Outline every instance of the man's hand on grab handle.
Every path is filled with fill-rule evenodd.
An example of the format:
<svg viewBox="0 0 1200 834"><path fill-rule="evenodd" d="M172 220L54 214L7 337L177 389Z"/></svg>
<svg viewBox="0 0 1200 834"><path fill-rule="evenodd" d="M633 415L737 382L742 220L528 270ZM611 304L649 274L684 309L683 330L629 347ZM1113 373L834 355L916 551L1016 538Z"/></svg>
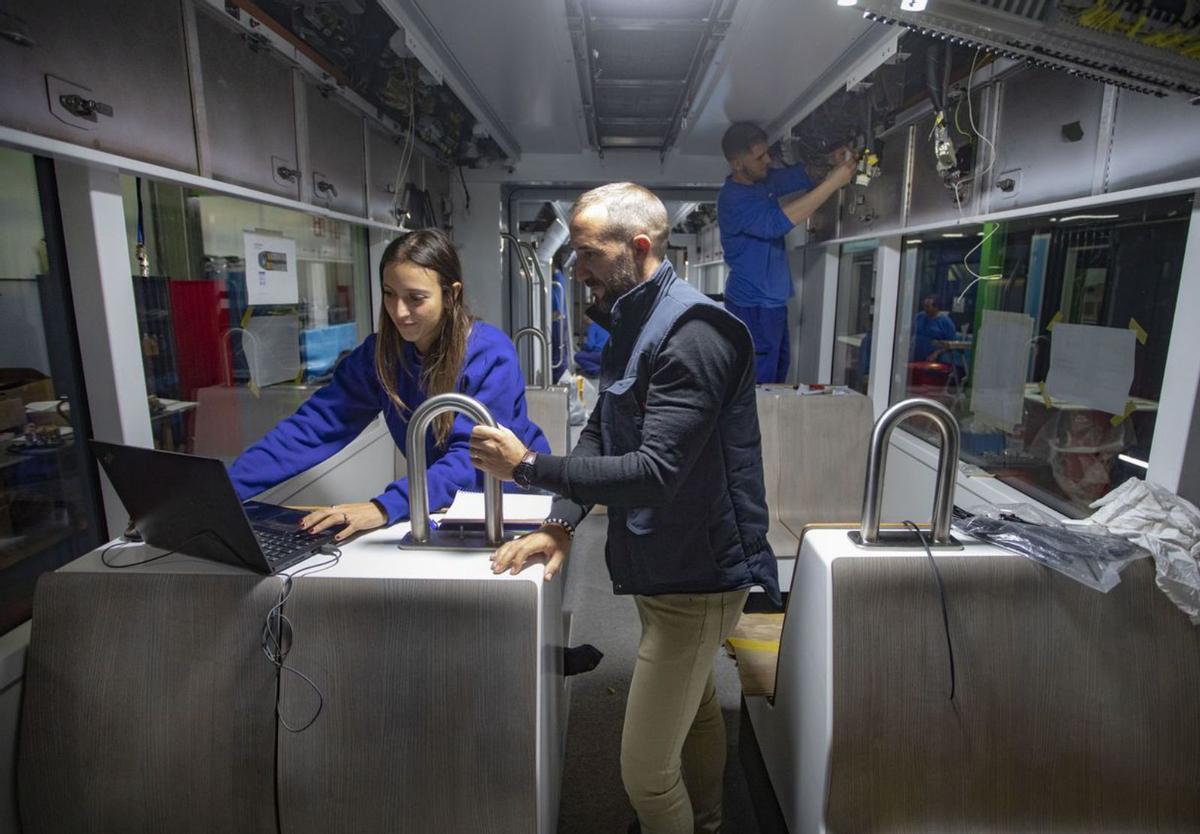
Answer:
<svg viewBox="0 0 1200 834"><path fill-rule="evenodd" d="M367 502L335 505L327 508L321 508L308 513L300 522L300 528L315 534L322 532L329 528L344 525L344 529L336 534L335 540L340 542L357 532L368 530L383 526L388 522L386 516L374 502Z"/></svg>
<svg viewBox="0 0 1200 834"><path fill-rule="evenodd" d="M553 524L546 524L534 532L515 540L505 543L491 557L493 573L498 575L508 569L514 575L520 572L527 560L532 557L546 556L544 579L548 581L558 572L570 549L571 541L570 535L563 527Z"/></svg>
<svg viewBox="0 0 1200 834"><path fill-rule="evenodd" d="M502 481L512 481L514 469L521 461L527 450L523 442L508 429L503 427L494 429L486 426L476 425L472 432L469 447L470 461L476 468L494 476Z"/></svg>

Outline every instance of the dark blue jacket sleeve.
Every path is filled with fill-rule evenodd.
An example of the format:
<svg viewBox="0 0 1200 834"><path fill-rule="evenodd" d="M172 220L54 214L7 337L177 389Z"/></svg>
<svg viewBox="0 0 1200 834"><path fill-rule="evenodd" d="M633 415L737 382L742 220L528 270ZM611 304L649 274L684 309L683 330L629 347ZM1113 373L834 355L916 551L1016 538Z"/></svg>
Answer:
<svg viewBox="0 0 1200 834"><path fill-rule="evenodd" d="M382 392L374 370L373 334L338 365L330 382L315 393L291 416L279 423L269 433L246 450L231 464L229 473L239 498L244 500L274 486L328 458L349 444L380 413Z"/></svg>
<svg viewBox="0 0 1200 834"><path fill-rule="evenodd" d="M723 195L725 199L720 200L718 206L718 220L723 235L742 235L765 240L775 240L787 234L795 226L784 212L778 201L762 191L752 192L747 191L736 195Z"/></svg>

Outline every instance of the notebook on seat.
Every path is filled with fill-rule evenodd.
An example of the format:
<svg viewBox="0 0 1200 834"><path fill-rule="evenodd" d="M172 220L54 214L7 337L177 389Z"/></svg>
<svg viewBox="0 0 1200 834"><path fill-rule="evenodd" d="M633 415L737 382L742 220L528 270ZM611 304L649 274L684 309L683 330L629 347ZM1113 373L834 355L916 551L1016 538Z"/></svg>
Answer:
<svg viewBox="0 0 1200 834"><path fill-rule="evenodd" d="M278 573L311 556L332 539L340 526L313 536L297 526L306 513L276 505L239 500L223 463L215 459L91 440L92 449L145 542L155 547L243 567L265 574Z"/></svg>

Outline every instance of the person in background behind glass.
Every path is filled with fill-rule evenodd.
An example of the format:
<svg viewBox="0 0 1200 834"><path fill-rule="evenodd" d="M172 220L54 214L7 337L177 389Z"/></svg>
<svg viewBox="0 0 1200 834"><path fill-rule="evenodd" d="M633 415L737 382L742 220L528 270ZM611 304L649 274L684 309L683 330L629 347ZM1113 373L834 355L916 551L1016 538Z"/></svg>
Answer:
<svg viewBox="0 0 1200 834"><path fill-rule="evenodd" d="M936 295L930 294L923 299L922 308L915 316L913 327L911 361L939 361L945 350L934 344L935 341L951 341L955 339L957 331L955 324L947 313L939 309L938 299Z"/></svg>
<svg viewBox="0 0 1200 834"><path fill-rule="evenodd" d="M609 338L608 331L592 321L586 319L589 325L586 336L585 342L575 354L575 363L580 373L591 378L598 377L602 351Z"/></svg>
<svg viewBox="0 0 1200 834"><path fill-rule="evenodd" d="M230 464L230 478L243 501L304 471L339 452L382 412L393 439L405 455L409 417L429 396L460 391L480 401L496 420L536 450L549 453L549 444L540 428L527 418L524 382L513 343L504 333L472 316L464 300L460 260L448 236L437 230L418 230L391 242L382 254L379 269L383 303L377 330L336 367L332 380ZM450 413L439 416L425 439L429 504L432 509L448 506L459 489L483 489L483 476L472 467L468 451L472 423L465 415ZM369 500L314 510L301 521L301 527L316 533L341 524L338 541L358 532L394 523L409 517L408 478L399 478Z"/></svg>

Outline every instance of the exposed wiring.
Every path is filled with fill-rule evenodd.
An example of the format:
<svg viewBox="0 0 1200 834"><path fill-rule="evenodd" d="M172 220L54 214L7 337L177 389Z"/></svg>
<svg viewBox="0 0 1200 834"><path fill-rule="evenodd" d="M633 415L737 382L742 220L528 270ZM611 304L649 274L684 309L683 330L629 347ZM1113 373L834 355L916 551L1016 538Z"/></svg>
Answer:
<svg viewBox="0 0 1200 834"><path fill-rule="evenodd" d="M973 115L973 108L971 100L971 93L976 65L981 51L977 48L972 61L965 93L967 104L969 124L972 130L981 142L985 143L989 149L989 162L987 168L975 174L976 182L982 181L983 176L990 172L996 161L997 153L994 144L983 135L977 128ZM978 168L978 160L976 160L975 168Z"/></svg>
<svg viewBox="0 0 1200 834"><path fill-rule="evenodd" d="M953 701L956 693L956 673L955 664L946 599L945 589L943 581L927 540L916 523L907 520L902 523L915 533L923 546L936 581L941 610L948 655L950 683L948 700Z"/></svg>
<svg viewBox="0 0 1200 834"><path fill-rule="evenodd" d="M955 303L960 302L969 290L981 281L1003 279L1003 272L985 276L978 273L971 269L968 263L969 258L986 243L999 228L999 224L995 223L989 231L964 256L962 263L964 269L975 278L955 297Z"/></svg>
<svg viewBox="0 0 1200 834"><path fill-rule="evenodd" d="M467 216L470 216L471 197L465 178L462 165L458 165L458 170L464 194L465 203L464 206L464 211Z"/></svg>
<svg viewBox="0 0 1200 834"><path fill-rule="evenodd" d="M414 80L409 74L407 66L404 66L405 77L408 82L409 94L409 123L405 146L401 154L401 158L397 166L397 173L393 185L393 213L400 225L404 225L403 220L400 216L400 204L404 193L401 189L401 185L406 179L415 144L415 126L416 120Z"/></svg>

